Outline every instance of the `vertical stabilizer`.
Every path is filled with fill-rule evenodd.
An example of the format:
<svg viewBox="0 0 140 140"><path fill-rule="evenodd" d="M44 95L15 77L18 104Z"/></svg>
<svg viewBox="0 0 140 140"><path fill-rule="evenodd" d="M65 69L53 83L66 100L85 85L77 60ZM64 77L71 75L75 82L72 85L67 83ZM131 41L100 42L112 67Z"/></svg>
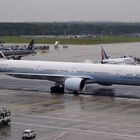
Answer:
<svg viewBox="0 0 140 140"><path fill-rule="evenodd" d="M34 40L31 40L28 46L28 50L33 50L34 44Z"/></svg>
<svg viewBox="0 0 140 140"><path fill-rule="evenodd" d="M4 52L0 51L0 58L7 59L7 57L2 53Z"/></svg>
<svg viewBox="0 0 140 140"><path fill-rule="evenodd" d="M103 47L101 45L101 60L108 59L109 59L109 58Z"/></svg>

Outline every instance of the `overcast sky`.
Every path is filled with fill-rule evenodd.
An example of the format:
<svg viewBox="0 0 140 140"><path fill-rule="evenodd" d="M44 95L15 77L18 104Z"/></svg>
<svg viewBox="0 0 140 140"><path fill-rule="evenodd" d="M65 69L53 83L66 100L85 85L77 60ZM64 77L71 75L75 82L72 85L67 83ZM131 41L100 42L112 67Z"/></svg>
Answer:
<svg viewBox="0 0 140 140"><path fill-rule="evenodd" d="M140 0L0 0L0 22L33 22L31 21L37 22L41 22L39 21L45 22L58 21L56 22L63 21L110 21L131 22L140 22Z"/></svg>

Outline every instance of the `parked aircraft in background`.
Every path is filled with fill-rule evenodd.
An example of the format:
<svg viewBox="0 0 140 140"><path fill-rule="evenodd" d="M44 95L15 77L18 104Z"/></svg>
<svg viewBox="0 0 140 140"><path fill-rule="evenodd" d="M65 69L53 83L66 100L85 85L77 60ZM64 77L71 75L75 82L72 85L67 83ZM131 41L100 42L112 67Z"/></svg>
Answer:
<svg viewBox="0 0 140 140"><path fill-rule="evenodd" d="M76 93L82 91L84 88L86 84L97 83L97 84L106 85L118 84L123 85L135 85L140 86L140 66L136 65L117 65L103 64L83 63L63 62L40 61L19 60L10 60L2 59L0 62L0 72L5 74L19 78L34 79L49 80L55 82L55 86L51 87L51 92L55 92L55 93L59 92L63 93L65 89L66 90L71 91ZM2 53L1 51L1 55L4 56Z"/></svg>
<svg viewBox="0 0 140 140"><path fill-rule="evenodd" d="M54 46L56 47L54 48L58 48L59 44L59 41L55 41Z"/></svg>
<svg viewBox="0 0 140 140"><path fill-rule="evenodd" d="M110 58L107 54L102 46L101 47L101 63L104 64L136 64L136 63L133 57L126 57L126 56L119 58Z"/></svg>
<svg viewBox="0 0 140 140"><path fill-rule="evenodd" d="M28 46L29 47L22 47L24 46L20 47L12 47L14 46L10 47L4 47L0 48L0 52L1 50L3 54L9 59L14 59L18 60L25 56L29 55L34 53L34 42L35 41L31 40Z"/></svg>

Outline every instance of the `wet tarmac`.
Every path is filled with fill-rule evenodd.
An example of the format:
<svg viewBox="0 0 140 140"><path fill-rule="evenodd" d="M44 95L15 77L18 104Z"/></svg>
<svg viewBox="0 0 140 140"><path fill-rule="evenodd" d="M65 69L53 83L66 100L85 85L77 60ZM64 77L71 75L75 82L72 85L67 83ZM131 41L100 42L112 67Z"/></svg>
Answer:
<svg viewBox="0 0 140 140"><path fill-rule="evenodd" d="M140 107L140 99L133 99L110 97L98 96L84 95L74 96L70 94L58 95L51 95L50 93L46 92L25 91L19 90L0 90L0 105L5 105L12 110L12 120L11 125L0 129L0 140L20 140L24 129L34 129L37 134L36 140L58 140L56 139L64 140L74 140L78 139L85 140L90 140L94 139L101 140L136 140L140 139Z"/></svg>
<svg viewBox="0 0 140 140"><path fill-rule="evenodd" d="M49 90L53 83L48 81L34 80L24 80L11 77L3 75L0 76L0 105L4 105L11 109L12 113L12 121L10 125L4 127L0 126L0 140L22 140L22 133L24 129L34 129L36 132L36 136L35 140L94 140L140 140L140 91L140 87L130 86L123 86L115 85L107 87L95 84L91 85L87 85L84 92L78 96L69 93L62 95L52 95ZM100 58L100 48L98 44L94 46L87 46L89 49L85 49L86 46L75 46L70 46L64 50L64 48L60 48L57 50L54 48L49 49L47 54L43 53L44 54L40 53L36 56L29 56L23 59L29 59L52 60L58 60L84 61L89 55L93 54L90 59L99 60ZM122 51L125 47L125 55L129 55L138 56L138 54L140 43L132 43L128 44L122 43L124 44L109 44L105 47L108 51L112 57L124 55ZM120 51L121 53L117 55Z"/></svg>

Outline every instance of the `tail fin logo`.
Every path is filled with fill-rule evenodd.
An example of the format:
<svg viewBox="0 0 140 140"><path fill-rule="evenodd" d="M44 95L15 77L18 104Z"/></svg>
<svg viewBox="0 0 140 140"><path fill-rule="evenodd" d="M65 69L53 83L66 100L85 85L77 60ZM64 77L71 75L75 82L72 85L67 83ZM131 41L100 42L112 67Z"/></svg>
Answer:
<svg viewBox="0 0 140 140"><path fill-rule="evenodd" d="M102 57L101 55L103 61L105 59L109 59L109 58L103 47L101 45L101 53Z"/></svg>

